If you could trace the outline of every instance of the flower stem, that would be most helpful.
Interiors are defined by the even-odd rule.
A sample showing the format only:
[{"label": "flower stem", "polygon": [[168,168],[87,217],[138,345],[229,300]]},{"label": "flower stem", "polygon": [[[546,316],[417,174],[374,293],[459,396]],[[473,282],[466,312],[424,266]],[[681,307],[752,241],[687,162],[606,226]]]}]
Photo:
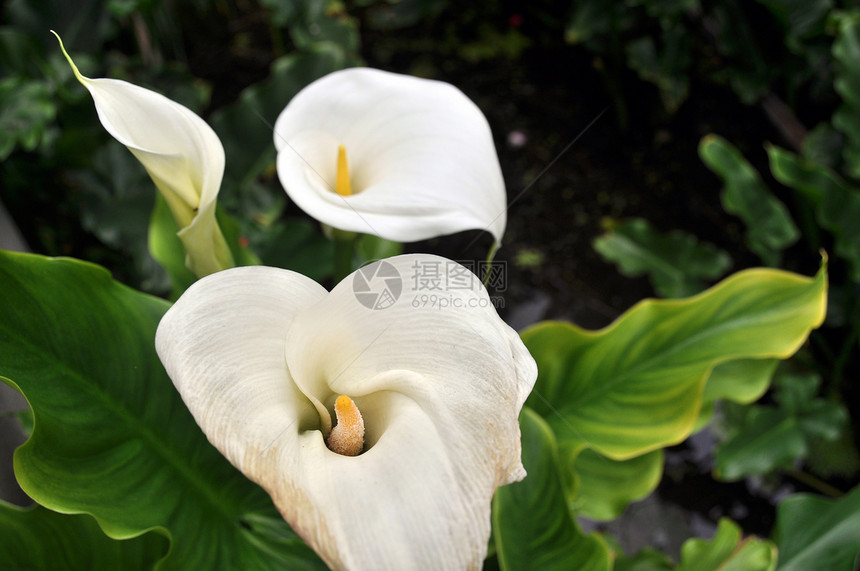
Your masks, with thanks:
[{"label": "flower stem", "polygon": [[354,232],[345,231],[337,229],[332,229],[332,234],[334,241],[334,280],[337,284],[353,271],[353,262],[354,252],[358,234]]},{"label": "flower stem", "polygon": [[792,470],[788,472],[791,477],[804,484],[818,491],[822,494],[834,498],[839,498],[845,495],[845,492],[806,472],[799,470]]},{"label": "flower stem", "polygon": [[486,261],[485,275],[483,277],[483,284],[486,289],[491,275],[492,263],[496,253],[500,245],[498,242],[494,242],[490,249],[489,249]]}]

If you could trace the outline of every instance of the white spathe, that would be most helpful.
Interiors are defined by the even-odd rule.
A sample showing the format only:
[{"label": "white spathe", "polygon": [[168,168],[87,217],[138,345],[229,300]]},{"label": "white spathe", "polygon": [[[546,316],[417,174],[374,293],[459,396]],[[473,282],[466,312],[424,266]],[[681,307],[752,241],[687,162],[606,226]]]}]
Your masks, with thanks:
[{"label": "white spathe", "polygon": [[124,81],[107,78],[90,79],[81,74],[63,47],[63,52],[78,79],[91,94],[101,123],[114,138],[129,149],[143,165],[167,203],[180,230],[178,234],[186,250],[186,266],[199,277],[233,266],[232,256],[216,221],[216,202],[225,167],[225,154],[220,141],[209,125],[189,109],[160,94]]},{"label": "white spathe", "polygon": [[[353,273],[330,292],[296,272],[266,267],[235,267],[194,283],[165,315],[156,333],[156,350],[182,398],[210,441],[244,474],[267,490],[285,519],[331,568],[359,570],[446,569],[481,569],[490,533],[491,500],[496,487],[523,478],[518,414],[537,377],[537,366],[518,336],[498,316],[478,278],[430,297],[416,277],[428,265],[465,275],[465,268],[442,257],[420,254],[388,258],[402,284],[402,294],[386,309],[370,309],[355,297]],[[331,407],[339,394],[352,398],[363,416],[366,432],[365,450],[360,456],[343,456],[329,450],[323,440],[332,424]],[[370,284],[375,292],[385,283],[377,277]]]},{"label": "white spathe", "polygon": [[[277,164],[278,175],[289,196],[303,210],[325,224],[344,230],[378,235],[391,241],[410,242],[476,228],[490,232],[499,245],[506,226],[506,192],[489,125],[478,107],[459,90],[448,83],[364,68],[354,68],[334,72],[308,85],[293,98],[275,122],[274,142],[278,151]],[[353,195],[344,197],[335,193],[336,161],[339,144],[346,148]]]}]

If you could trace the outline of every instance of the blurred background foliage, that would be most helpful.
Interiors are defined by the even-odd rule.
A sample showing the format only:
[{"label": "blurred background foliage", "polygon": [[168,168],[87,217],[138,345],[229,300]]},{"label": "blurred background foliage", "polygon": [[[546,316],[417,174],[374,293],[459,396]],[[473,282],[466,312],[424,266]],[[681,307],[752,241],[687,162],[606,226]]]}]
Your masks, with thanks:
[{"label": "blurred background foliage", "polygon": [[[486,114],[493,128],[512,204],[502,260],[508,262],[506,315],[513,323],[558,316],[588,327],[601,327],[644,296],[681,297],[696,294],[731,271],[762,264],[812,275],[824,250],[829,257],[830,301],[827,322],[793,361],[758,373],[764,397],[753,404],[718,404],[714,460],[704,466],[719,481],[752,480],[769,500],[784,486],[838,496],[858,482],[860,414],[860,2],[829,0],[596,0],[458,3],[442,0],[194,0],[187,2],[164,0],[8,1],[4,4],[0,29],[0,198],[36,253],[79,257],[107,266],[120,281],[158,295],[170,294],[169,276],[150,254],[148,231],[156,195],[141,165],[102,130],[87,92],[77,83],[48,30],[57,30],[85,76],[120,78],[160,92],[201,114],[216,130],[226,149],[227,167],[219,199],[225,215],[235,220],[237,240],[266,264],[295,269],[324,282],[331,276],[331,245],[315,223],[287,201],[275,175],[271,125],[294,93],[313,80],[342,67],[364,65],[450,81],[465,91]],[[490,241],[475,231],[407,247],[461,259],[476,258]],[[776,516],[772,505],[742,526],[766,535]],[[361,249],[369,260],[387,246],[369,242]],[[677,479],[703,465],[666,468]],[[705,510],[715,522],[727,508],[715,505]],[[737,494],[738,487],[717,487],[715,493]]]}]

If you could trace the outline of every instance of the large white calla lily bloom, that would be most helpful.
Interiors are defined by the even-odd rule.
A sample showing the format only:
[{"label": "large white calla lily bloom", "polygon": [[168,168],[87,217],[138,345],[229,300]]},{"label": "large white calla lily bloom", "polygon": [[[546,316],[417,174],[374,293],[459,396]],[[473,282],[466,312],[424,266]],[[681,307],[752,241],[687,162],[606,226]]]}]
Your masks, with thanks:
[{"label": "large white calla lily bloom", "polygon": [[373,234],[395,241],[408,242],[471,229],[488,230],[499,245],[506,225],[506,197],[504,184],[490,129],[482,113],[461,91],[447,83],[363,68],[336,71],[308,85],[291,100],[275,123],[274,142],[278,150],[277,165],[278,175],[289,196],[306,212],[327,225],[343,230]]},{"label": "large white calla lily bloom", "polygon": [[101,124],[114,138],[128,148],[143,165],[167,203],[179,229],[178,235],[186,251],[186,266],[199,277],[234,266],[232,256],[216,220],[216,201],[225,166],[225,154],[218,136],[202,119],[187,108],[153,91],[119,80],[105,78],[91,79],[82,75],[59,40],[63,52],[77,78],[92,95]]},{"label": "large white calla lily bloom", "polygon": [[[393,257],[360,269],[328,292],[310,279],[290,271],[265,267],[235,268],[209,276],[192,285],[165,315],[155,336],[158,353],[177,389],[207,437],[237,468],[268,491],[285,519],[333,569],[480,569],[490,533],[490,504],[495,488],[525,476],[520,459],[519,412],[537,377],[536,364],[515,332],[501,321],[480,281],[456,262],[424,254]],[[456,278],[457,289],[427,292],[420,282],[428,267]]]}]

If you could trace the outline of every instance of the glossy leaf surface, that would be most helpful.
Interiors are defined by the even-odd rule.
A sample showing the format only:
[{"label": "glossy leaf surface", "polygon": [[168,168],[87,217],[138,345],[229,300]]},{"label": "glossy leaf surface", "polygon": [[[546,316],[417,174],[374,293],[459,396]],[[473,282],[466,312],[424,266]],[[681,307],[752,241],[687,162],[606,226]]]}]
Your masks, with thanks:
[{"label": "glossy leaf surface", "polygon": [[610,570],[610,553],[607,545],[599,535],[584,536],[567,505],[560,462],[557,454],[555,438],[548,424],[527,407],[520,416],[522,436],[523,464],[529,475],[522,481],[497,489],[493,504],[494,539],[501,568],[506,571],[525,569],[569,569]]},{"label": "glossy leaf surface", "polygon": [[3,320],[0,324],[0,376],[24,394],[35,413],[32,437],[16,451],[14,465],[21,487],[40,504],[62,513],[91,513],[109,536],[118,539],[136,536],[152,528],[165,528],[174,542],[160,569],[268,569],[279,566],[319,568],[321,563],[280,518],[267,495],[235,470],[205,439],[170,382],[157,358],[153,344],[155,327],[168,305],[165,301],[140,294],[113,281],[104,269],[79,261],[0,252],[0,283]]},{"label": "glossy leaf surface", "polygon": [[151,569],[166,553],[169,547],[169,540],[160,531],[153,531],[132,539],[120,540],[111,539],[103,533],[94,519],[87,515],[66,515],[57,513],[40,506],[23,509],[0,502],[0,564],[5,569],[61,569],[71,571],[90,571],[96,569]]},{"label": "glossy leaf surface", "polygon": [[548,421],[563,445],[575,449],[588,446],[611,458],[628,459],[682,440],[691,432],[700,410],[705,383],[714,366],[738,359],[786,358],[796,351],[812,329],[823,322],[826,302],[826,275],[823,270],[813,279],[781,271],[760,269],[740,272],[694,298],[667,301],[647,300],[635,306],[609,327],[592,333],[566,322],[542,322],[521,333],[539,368],[539,378],[528,403]]},{"label": "glossy leaf surface", "polygon": [[780,550],[778,570],[801,571],[811,569],[854,569],[860,558],[860,485],[837,501],[810,494],[797,494],[786,499],[778,507],[776,528],[773,538]]}]

